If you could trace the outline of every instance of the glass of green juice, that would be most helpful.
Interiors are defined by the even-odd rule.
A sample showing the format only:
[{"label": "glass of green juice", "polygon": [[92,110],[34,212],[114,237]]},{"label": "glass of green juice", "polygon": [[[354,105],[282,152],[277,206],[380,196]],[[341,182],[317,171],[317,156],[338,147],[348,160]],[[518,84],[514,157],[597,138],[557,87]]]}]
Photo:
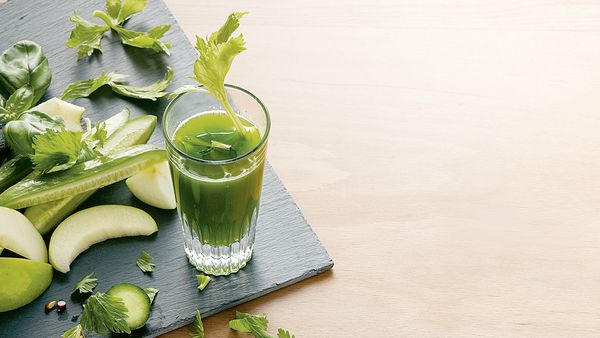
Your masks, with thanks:
[{"label": "glass of green juice", "polygon": [[245,266],[252,256],[259,208],[268,137],[271,123],[267,109],[259,99],[247,90],[233,85],[225,85],[232,111],[237,114],[244,130],[241,134],[233,121],[226,112],[221,103],[208,93],[192,91],[178,95],[168,105],[163,116],[163,129],[183,235],[184,249],[191,264],[201,271],[215,275],[227,275],[238,271]]}]

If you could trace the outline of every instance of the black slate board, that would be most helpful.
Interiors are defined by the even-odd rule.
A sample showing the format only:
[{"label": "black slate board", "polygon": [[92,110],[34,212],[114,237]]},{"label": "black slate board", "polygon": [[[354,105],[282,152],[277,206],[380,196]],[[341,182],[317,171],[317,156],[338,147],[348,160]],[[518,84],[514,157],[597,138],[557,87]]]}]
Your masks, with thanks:
[{"label": "black slate board", "polygon": [[[80,314],[81,308],[69,295],[75,283],[88,273],[94,272],[99,279],[97,290],[104,291],[117,282],[129,282],[145,287],[154,287],[160,290],[154,304],[151,316],[146,326],[133,335],[137,337],[153,337],[192,322],[195,310],[199,308],[205,317],[331,269],[333,262],[310,227],[271,167],[267,165],[253,259],[241,272],[227,277],[216,277],[201,294],[196,290],[195,269],[188,263],[183,250],[178,217],[174,211],[164,211],[147,206],[136,200],[122,183],[104,188],[91,197],[82,208],[103,204],[126,204],[142,208],[151,214],[159,225],[159,232],[147,238],[128,238],[111,240],[94,246],[77,258],[68,274],[55,273],[54,281],[50,288],[34,302],[20,309],[0,314],[0,337],[57,337],[74,325],[72,317]],[[143,85],[162,78],[167,66],[172,66],[177,76],[170,89],[193,83],[187,77],[191,73],[196,54],[170,12],[162,1],[150,1],[145,11],[131,20],[127,27],[138,30],[146,30],[155,25],[169,23],[173,25],[163,40],[173,42],[172,56],[168,56],[123,46],[115,35],[107,34],[102,42],[103,54],[76,62],[74,50],[64,46],[72,26],[66,16],[75,10],[90,21],[92,10],[104,8],[104,0],[84,1],[44,0],[10,0],[0,6],[0,52],[19,40],[27,39],[39,42],[50,62],[54,78],[44,100],[59,95],[68,83],[97,76],[101,70],[112,71],[130,75],[132,84]],[[166,104],[165,100],[154,103],[147,101],[129,100],[114,95],[108,90],[102,89],[89,99],[78,99],[73,103],[86,107],[85,115],[95,121],[103,119],[119,111],[125,106],[129,107],[134,115],[155,114],[160,118]],[[157,269],[150,275],[144,275],[134,264],[143,248],[154,256]],[[45,315],[42,305],[50,299],[67,299],[69,311],[59,316],[55,312]],[[159,124],[150,142],[162,146],[163,142]]]}]

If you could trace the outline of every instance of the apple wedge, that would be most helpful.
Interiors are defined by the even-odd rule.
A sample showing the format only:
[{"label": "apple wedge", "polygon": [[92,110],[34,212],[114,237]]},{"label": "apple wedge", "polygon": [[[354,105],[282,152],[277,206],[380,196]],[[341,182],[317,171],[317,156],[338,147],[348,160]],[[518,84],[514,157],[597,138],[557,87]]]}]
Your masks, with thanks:
[{"label": "apple wedge", "polygon": [[39,111],[62,118],[65,123],[66,128],[72,131],[82,131],[81,122],[81,118],[85,108],[70,103],[54,97],[30,109],[32,110]]},{"label": "apple wedge", "polygon": [[5,248],[19,255],[32,260],[44,263],[48,261],[47,249],[44,240],[36,229],[28,219],[22,214],[15,210],[3,207],[0,207],[0,247]]},{"label": "apple wedge", "polygon": [[176,204],[175,195],[168,162],[164,161],[150,166],[126,180],[126,185],[133,194],[137,198],[148,205],[163,209],[176,209]]},{"label": "apple wedge", "polygon": [[49,248],[50,262],[55,269],[64,273],[70,272],[70,265],[78,255],[94,244],[113,238],[132,236],[146,236],[158,231],[157,225],[153,218],[144,211],[130,206],[118,205],[103,205],[82,210],[70,216],[58,225],[51,238]]},{"label": "apple wedge", "polygon": [[4,257],[0,259],[0,299],[0,313],[12,310],[23,306],[31,302],[41,295],[49,286],[52,282],[53,270],[50,264],[19,258],[12,258]]}]

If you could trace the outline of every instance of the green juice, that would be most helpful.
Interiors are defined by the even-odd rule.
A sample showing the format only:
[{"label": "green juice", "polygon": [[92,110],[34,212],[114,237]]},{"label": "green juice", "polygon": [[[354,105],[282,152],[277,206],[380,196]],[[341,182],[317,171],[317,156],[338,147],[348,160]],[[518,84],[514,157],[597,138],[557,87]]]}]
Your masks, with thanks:
[{"label": "green juice", "polygon": [[229,116],[223,110],[196,114],[181,122],[173,134],[173,142],[177,149],[196,160],[183,159],[177,163],[170,161],[173,180],[177,200],[186,240],[186,250],[193,251],[197,245],[226,246],[242,241],[249,235],[250,224],[257,221],[266,150],[266,142],[261,143],[260,131],[249,121],[240,117],[246,131],[243,135],[236,130]]}]

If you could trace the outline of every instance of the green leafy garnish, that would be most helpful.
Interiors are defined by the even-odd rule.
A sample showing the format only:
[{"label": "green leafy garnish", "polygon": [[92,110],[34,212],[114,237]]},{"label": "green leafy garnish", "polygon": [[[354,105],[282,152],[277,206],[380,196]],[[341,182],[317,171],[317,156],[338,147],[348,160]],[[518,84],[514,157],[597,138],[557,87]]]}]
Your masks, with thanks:
[{"label": "green leafy garnish", "polygon": [[81,324],[78,324],[75,326],[63,333],[62,338],[85,338],[84,333],[83,326],[82,328]]},{"label": "green leafy garnish", "polygon": [[194,79],[204,86],[223,106],[240,134],[245,135],[245,128],[228,101],[224,84],[225,78],[232,64],[234,57],[246,49],[244,39],[242,34],[236,37],[231,37],[232,33],[239,27],[239,19],[243,17],[246,13],[237,12],[230,15],[224,25],[217,31],[205,38],[197,37],[196,48],[200,56],[196,61],[194,65]]},{"label": "green leafy garnish", "polygon": [[104,33],[111,28],[107,26],[101,25],[97,25],[86,20],[76,13],[72,13],[69,17],[70,21],[75,24],[75,28],[72,31],[68,41],[67,41],[66,46],[72,48],[77,48],[77,60],[78,60],[86,56],[91,56],[95,50],[101,51],[101,45],[100,43]]},{"label": "green leafy garnish", "polygon": [[155,264],[153,262],[153,258],[146,251],[142,250],[141,253],[140,258],[136,261],[136,265],[144,272],[150,272],[154,271]]},{"label": "green leafy garnish", "polygon": [[69,84],[62,94],[60,98],[64,100],[87,97],[104,85],[109,85],[115,93],[125,96],[140,99],[148,99],[153,101],[166,95],[165,89],[169,86],[173,79],[174,74],[171,68],[169,67],[163,79],[147,86],[138,87],[123,84],[127,76],[113,72],[107,73],[103,71],[97,79],[81,80]]},{"label": "green leafy garnish", "polygon": [[194,338],[203,338],[205,337],[204,333],[204,329],[201,317],[200,311],[198,309],[196,312],[194,324],[193,324],[191,337]]},{"label": "green leafy garnish", "polygon": [[201,274],[197,274],[196,276],[198,284],[198,290],[203,291],[212,279],[208,276]]},{"label": "green leafy garnish", "polygon": [[72,294],[76,292],[79,292],[80,294],[91,293],[93,292],[93,290],[97,285],[97,278],[93,278],[94,272],[92,272],[86,276],[76,284],[75,288],[73,289]]},{"label": "green leafy garnish", "polygon": [[35,169],[44,173],[69,169],[76,164],[80,154],[81,146],[81,133],[70,131],[63,128],[59,131],[49,129],[33,138],[33,146],[34,154],[30,156]]},{"label": "green leafy garnish", "polygon": [[105,335],[109,332],[120,333],[131,333],[128,325],[126,321],[128,311],[124,303],[121,298],[113,296],[101,292],[97,292],[89,297],[84,307],[83,312],[80,318],[80,323],[85,330],[92,331],[100,334]]},{"label": "green leafy garnish", "polygon": [[[240,332],[250,333],[257,338],[274,338],[267,332],[268,326],[268,321],[265,314],[255,315],[236,311],[236,319],[231,320],[229,323],[229,327],[233,330]],[[295,336],[291,335],[290,332],[280,328],[278,331],[278,338],[295,338]]]},{"label": "green leafy garnish", "polygon": [[153,304],[155,298],[157,293],[159,292],[159,290],[154,288],[144,288],[143,290],[147,295],[150,300],[150,303]]},{"label": "green leafy garnish", "polygon": [[34,93],[32,85],[26,85],[16,90],[10,97],[9,97],[4,106],[4,109],[13,114],[17,114],[25,111],[32,107],[34,98]]},{"label": "green leafy garnish", "polygon": [[68,42],[67,46],[73,48],[77,47],[77,59],[87,56],[91,56],[95,50],[101,51],[100,42],[104,34],[107,30],[112,29],[121,37],[122,43],[128,45],[138,48],[151,49],[157,52],[163,52],[169,55],[171,46],[170,43],[165,43],[160,40],[172,25],[160,25],[153,28],[146,32],[140,32],[128,29],[123,26],[127,20],[134,15],[143,11],[146,6],[146,0],[106,0],[106,12],[97,10],[93,12],[93,16],[99,18],[104,21],[105,25],[98,25],[87,21],[80,17],[77,13],[73,13],[69,18],[75,25]]},{"label": "green leafy garnish", "polygon": [[288,331],[281,328],[279,328],[277,337],[280,338],[295,338],[295,335],[293,335]]},{"label": "green leafy garnish", "polygon": [[171,44],[162,42],[160,39],[170,29],[171,25],[161,25],[153,28],[147,32],[140,32],[127,29],[116,25],[113,29],[117,32],[122,39],[123,44],[139,48],[151,49],[157,52],[163,52],[168,55],[170,55]]}]

